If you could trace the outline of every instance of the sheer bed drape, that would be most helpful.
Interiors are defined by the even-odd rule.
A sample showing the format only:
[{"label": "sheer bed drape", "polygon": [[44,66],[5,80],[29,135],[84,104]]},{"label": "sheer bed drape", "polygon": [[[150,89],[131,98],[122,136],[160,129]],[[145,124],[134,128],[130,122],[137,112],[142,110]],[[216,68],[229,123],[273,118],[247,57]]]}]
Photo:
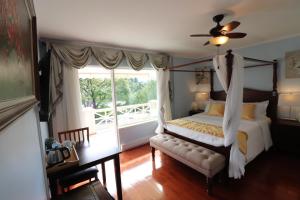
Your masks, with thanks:
[{"label": "sheer bed drape", "polygon": [[169,82],[170,74],[169,70],[166,70],[160,69],[156,72],[157,82],[157,90],[158,110],[158,126],[155,132],[158,133],[163,133],[165,122],[165,121],[170,120],[171,120],[171,110],[170,103],[169,86]]},{"label": "sheer bed drape", "polygon": [[240,152],[236,137],[240,123],[241,117],[242,106],[243,98],[244,70],[244,62],[243,57],[236,54],[234,54],[231,79],[229,89],[227,85],[227,68],[225,55],[216,56],[213,60],[213,64],[217,75],[224,89],[227,94],[225,106],[225,110],[223,122],[224,142],[224,146],[230,146],[231,144],[229,167],[229,177],[240,178],[244,174],[246,161],[244,155]]}]

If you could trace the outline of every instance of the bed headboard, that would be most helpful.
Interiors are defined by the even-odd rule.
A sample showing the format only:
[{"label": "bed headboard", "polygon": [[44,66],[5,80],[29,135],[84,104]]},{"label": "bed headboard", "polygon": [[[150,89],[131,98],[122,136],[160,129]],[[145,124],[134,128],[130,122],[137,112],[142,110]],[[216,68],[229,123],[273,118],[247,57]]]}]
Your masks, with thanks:
[{"label": "bed headboard", "polygon": [[[277,92],[271,91],[255,90],[257,89],[244,88],[243,97],[243,101],[246,102],[259,102],[268,100],[269,102],[269,104],[267,108],[267,116],[271,118],[273,122],[275,122],[277,118],[277,112],[278,96]],[[223,91],[211,91],[210,94],[210,98],[216,100],[226,100],[226,93]]]},{"label": "bed headboard", "polygon": [[[248,68],[264,66],[272,66],[273,68],[273,86],[272,90],[268,91],[258,90],[256,89],[244,88],[243,95],[243,102],[254,102],[269,101],[269,104],[267,108],[267,115],[274,123],[277,119],[277,107],[278,103],[277,80],[277,61],[273,59],[273,62],[244,57],[244,59],[248,60],[253,61],[263,62],[263,64],[254,65],[250,66],[246,66],[243,68]],[[214,71],[212,68],[210,71],[210,86],[211,90],[210,94],[210,98],[216,100],[226,100],[226,93],[223,91],[214,91]],[[228,50],[227,53],[226,57],[227,75],[227,83],[229,89],[229,87],[232,73],[233,57],[234,57],[230,50]]]}]

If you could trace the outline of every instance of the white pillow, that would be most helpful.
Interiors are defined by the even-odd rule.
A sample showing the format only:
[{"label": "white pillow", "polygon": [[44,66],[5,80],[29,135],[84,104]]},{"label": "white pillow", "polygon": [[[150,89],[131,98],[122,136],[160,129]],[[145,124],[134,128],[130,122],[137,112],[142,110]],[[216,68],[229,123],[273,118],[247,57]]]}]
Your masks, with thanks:
[{"label": "white pillow", "polygon": [[265,117],[267,114],[267,107],[269,103],[268,99],[267,101],[259,102],[256,103],[256,110],[255,115],[256,119],[260,119]]},{"label": "white pillow", "polygon": [[267,113],[267,107],[269,103],[268,99],[267,101],[257,102],[248,102],[243,104],[254,104],[256,105],[255,110],[255,119],[261,119],[265,117],[266,117]]}]

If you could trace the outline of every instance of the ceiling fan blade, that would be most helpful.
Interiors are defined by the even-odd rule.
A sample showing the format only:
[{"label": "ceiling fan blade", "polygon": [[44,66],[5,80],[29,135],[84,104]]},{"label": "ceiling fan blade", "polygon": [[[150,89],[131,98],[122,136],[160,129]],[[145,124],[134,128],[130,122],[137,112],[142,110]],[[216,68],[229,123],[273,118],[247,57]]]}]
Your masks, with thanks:
[{"label": "ceiling fan blade", "polygon": [[222,27],[221,31],[228,32],[232,31],[233,30],[239,26],[240,24],[241,23],[237,21],[233,21],[223,26],[223,29]]},{"label": "ceiling fan blade", "polygon": [[209,37],[212,35],[208,34],[194,34],[190,35],[190,37]]},{"label": "ceiling fan blade", "polygon": [[234,33],[230,33],[224,34],[228,37],[233,39],[242,38],[243,38],[248,34],[244,33],[236,32]]},{"label": "ceiling fan blade", "polygon": [[211,43],[208,41],[205,43],[204,44],[205,47],[207,45]]}]

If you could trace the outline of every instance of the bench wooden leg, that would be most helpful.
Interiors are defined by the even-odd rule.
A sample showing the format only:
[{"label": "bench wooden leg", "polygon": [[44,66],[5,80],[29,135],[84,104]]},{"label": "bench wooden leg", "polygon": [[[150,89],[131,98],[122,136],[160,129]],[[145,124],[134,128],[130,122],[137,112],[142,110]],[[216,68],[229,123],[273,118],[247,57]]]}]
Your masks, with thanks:
[{"label": "bench wooden leg", "polygon": [[207,189],[208,195],[211,195],[212,193],[212,185],[213,179],[208,177],[207,177]]},{"label": "bench wooden leg", "polygon": [[227,183],[228,179],[228,171],[227,173],[226,169],[224,169],[218,174],[219,182],[220,183],[226,183],[227,185],[228,181]]},{"label": "bench wooden leg", "polygon": [[152,156],[152,160],[155,161],[155,148],[153,147],[151,147]]}]

